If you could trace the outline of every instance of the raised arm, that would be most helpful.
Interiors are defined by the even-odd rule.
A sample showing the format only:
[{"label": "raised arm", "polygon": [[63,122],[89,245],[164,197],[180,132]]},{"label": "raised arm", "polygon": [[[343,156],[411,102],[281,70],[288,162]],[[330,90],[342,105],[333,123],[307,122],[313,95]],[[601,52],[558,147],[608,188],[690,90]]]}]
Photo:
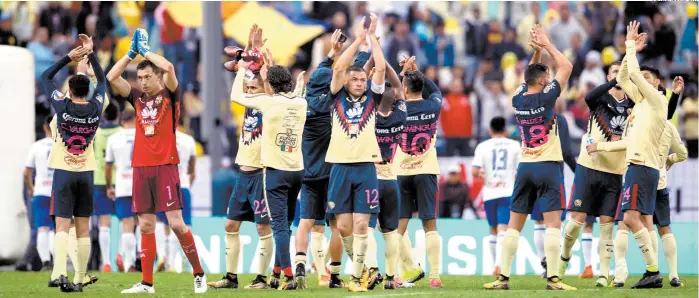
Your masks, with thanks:
[{"label": "raised arm", "polygon": [[138,28],[134,34],[135,35],[139,35],[133,39],[138,40],[137,45],[138,53],[146,59],[153,63],[157,67],[163,70],[164,74],[163,79],[165,85],[172,93],[176,90],[178,86],[178,82],[173,64],[166,59],[164,57],[150,51],[150,48],[148,44],[148,35],[144,29]]},{"label": "raised arm", "polygon": [[386,67],[388,79],[394,91],[394,96],[396,100],[405,99],[404,89],[402,88],[402,84],[400,78],[394,69],[387,63],[386,62]]},{"label": "raised arm", "polygon": [[[358,26],[359,30],[355,33],[355,39],[348,49],[345,50],[340,56],[333,67],[333,75],[330,86],[330,90],[332,95],[337,94],[342,88],[345,82],[345,72],[362,42],[366,37],[366,33],[362,26]],[[362,18],[362,22],[364,22],[364,18]]]},{"label": "raised arm", "polygon": [[[372,79],[372,85],[383,86],[385,82],[386,70],[386,61],[382,50],[376,35],[375,36],[378,20],[377,14],[371,13],[370,17],[371,19],[371,23],[368,32],[371,44],[372,50],[372,57],[375,63],[374,72]],[[377,93],[383,93],[381,92],[374,92]]]},{"label": "raised arm", "polygon": [[72,61],[70,56],[65,56],[52,65],[41,74],[40,78],[43,89],[46,96],[51,100],[53,92],[58,89],[57,85],[53,82],[53,78],[63,67],[67,65]]},{"label": "raised arm", "polygon": [[110,70],[106,77],[110,84],[112,88],[116,93],[122,97],[128,97],[131,91],[131,86],[122,76],[122,75],[126,68],[132,60],[128,55],[118,60],[115,64]]},{"label": "raised arm", "polygon": [[570,62],[549,40],[545,32],[539,25],[535,25],[534,29],[535,39],[532,40],[532,42],[540,46],[544,49],[550,54],[553,59],[554,65],[556,72],[555,79],[559,82],[561,90],[565,89],[566,86],[571,74],[573,66]]},{"label": "raised arm", "polygon": [[238,103],[246,107],[261,110],[267,102],[270,96],[266,94],[249,94],[245,93],[243,87],[243,83],[246,71],[251,62],[246,62],[241,59],[238,64],[238,70],[234,79],[234,80],[230,95],[231,101]]},{"label": "raised arm", "polygon": [[669,101],[668,109],[668,113],[667,120],[672,119],[677,108],[679,102],[681,101],[682,93],[684,89],[684,79],[680,76],[676,76],[673,81],[672,86],[672,90],[671,95]]},{"label": "raised arm", "polygon": [[294,94],[299,97],[304,97],[305,91],[305,84],[304,79],[305,71],[303,71],[299,73],[297,77],[297,81],[295,87]]},{"label": "raised arm", "polygon": [[588,92],[584,99],[589,108],[592,109],[597,105],[599,99],[606,93],[614,87],[617,83],[616,78],[613,79],[605,83],[594,88]]}]

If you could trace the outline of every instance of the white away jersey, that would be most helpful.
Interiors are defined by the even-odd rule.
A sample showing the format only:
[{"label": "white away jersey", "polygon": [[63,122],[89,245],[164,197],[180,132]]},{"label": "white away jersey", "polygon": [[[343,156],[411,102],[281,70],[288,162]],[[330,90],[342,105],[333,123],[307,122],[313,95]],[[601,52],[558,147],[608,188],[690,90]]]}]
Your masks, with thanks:
[{"label": "white away jersey", "polygon": [[194,138],[188,134],[177,131],[176,134],[176,145],[178,154],[180,161],[178,168],[180,176],[180,185],[182,189],[190,189],[190,176],[188,173],[188,166],[190,161],[196,157],[196,144]]},{"label": "white away jersey", "polygon": [[511,196],[513,191],[516,173],[520,155],[520,144],[516,141],[506,138],[493,138],[483,142],[476,147],[472,167],[477,167],[484,171],[484,177],[485,181],[482,192],[484,201]]},{"label": "white away jersey", "polygon": [[51,196],[53,175],[54,171],[53,169],[49,167],[49,155],[54,141],[49,137],[48,137],[35,142],[32,146],[26,162],[26,167],[34,169],[35,173],[34,186],[34,196]]},{"label": "white away jersey", "polygon": [[132,196],[133,175],[132,160],[134,141],[136,132],[135,128],[129,128],[127,129],[123,129],[112,135],[108,138],[105,158],[105,162],[114,165],[116,169],[116,177],[114,177],[115,191],[115,197],[128,197]]}]

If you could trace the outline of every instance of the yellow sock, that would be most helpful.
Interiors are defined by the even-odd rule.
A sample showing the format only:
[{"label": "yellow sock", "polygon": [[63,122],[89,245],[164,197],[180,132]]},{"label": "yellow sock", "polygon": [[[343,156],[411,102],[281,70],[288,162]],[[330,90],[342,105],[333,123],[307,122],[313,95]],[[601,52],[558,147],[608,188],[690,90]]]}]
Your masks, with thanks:
[{"label": "yellow sock", "polygon": [[83,237],[77,239],[77,261],[75,265],[75,275],[72,283],[83,283],[87,270],[87,265],[89,261],[91,245],[91,241],[89,237]]},{"label": "yellow sock", "polygon": [[311,249],[311,253],[313,261],[315,264],[317,272],[319,277],[325,273],[325,269],[326,263],[323,263],[324,258],[323,239],[323,233],[315,232],[311,232],[311,237],[310,241]]},{"label": "yellow sock", "polygon": [[610,264],[614,249],[614,242],[612,239],[614,224],[612,223],[599,224],[600,230],[599,248],[600,264],[600,272],[601,276],[608,278],[609,276]]},{"label": "yellow sock", "polygon": [[[547,265],[547,277],[559,276],[559,264],[561,253],[561,248],[560,243],[561,233],[560,229],[556,228],[547,228],[545,232],[544,248],[546,257]],[[567,234],[565,241],[569,241]],[[572,219],[571,222],[575,222]]]},{"label": "yellow sock", "polygon": [[78,257],[77,250],[78,243],[77,242],[77,236],[75,227],[71,227],[68,234],[67,247],[67,252],[72,264],[75,268]]},{"label": "yellow sock", "polygon": [[653,249],[652,244],[648,230],[644,226],[644,228],[633,234],[636,240],[643,255],[644,259],[646,263],[646,267],[647,271],[652,272],[657,272],[657,255]]},{"label": "yellow sock", "polygon": [[438,231],[432,231],[425,234],[426,247],[428,262],[430,266],[429,274],[431,278],[439,278],[441,254],[441,240],[437,232]]},{"label": "yellow sock", "polygon": [[69,235],[65,232],[56,232],[54,238],[54,263],[53,270],[51,276],[51,280],[55,280],[61,275],[67,276],[67,259],[68,241]]},{"label": "yellow sock", "polygon": [[665,257],[669,267],[669,275],[670,279],[675,278],[679,278],[677,270],[677,252],[676,239],[672,233],[668,233],[663,236],[662,239]]},{"label": "yellow sock", "polygon": [[649,230],[649,235],[650,239],[653,249],[657,256],[658,253],[659,255],[658,244],[658,234],[656,230],[654,229],[650,231]]},{"label": "yellow sock", "polygon": [[518,246],[519,231],[512,229],[508,229],[502,241],[502,247],[500,264],[501,266],[501,274],[507,277],[509,277],[511,273],[511,268]]},{"label": "yellow sock", "polygon": [[367,254],[368,242],[368,237],[365,233],[364,235],[358,234],[353,234],[352,249],[354,255],[353,264],[353,277],[362,277],[362,272],[364,267]]},{"label": "yellow sock", "polygon": [[385,241],[385,259],[386,265],[385,272],[387,276],[395,276],[396,267],[398,258],[398,252],[400,245],[400,235],[396,231],[392,231],[387,233],[383,233]]},{"label": "yellow sock", "polygon": [[417,267],[414,263],[414,259],[412,251],[412,246],[409,235],[406,230],[406,234],[401,237],[401,246],[399,250],[401,267],[404,273],[411,270],[413,270]]},{"label": "yellow sock", "polygon": [[258,261],[258,274],[265,276],[267,275],[270,265],[271,260],[274,255],[274,249],[272,235],[270,232],[270,234],[260,237],[260,258]]},{"label": "yellow sock", "polygon": [[368,243],[367,252],[365,260],[365,262],[368,268],[378,268],[377,253],[377,243],[374,234],[374,229],[369,227],[367,236]]},{"label": "yellow sock", "polygon": [[353,242],[354,240],[353,235],[350,235],[346,237],[341,236],[342,243],[345,250],[348,255],[348,256],[354,263],[354,253],[353,248],[354,246]]},{"label": "yellow sock", "polygon": [[[574,244],[579,236],[580,229],[583,224],[571,218],[565,225],[565,233],[563,245],[563,248],[561,252],[561,257],[566,259],[570,259],[571,255],[571,250]],[[547,256],[547,262],[552,259]]]},{"label": "yellow sock", "polygon": [[226,271],[229,273],[236,274],[237,272],[240,253],[240,243],[239,232],[226,232]]},{"label": "yellow sock", "polygon": [[617,263],[621,260],[625,260],[625,256],[628,248],[628,238],[629,230],[618,230],[615,237],[614,242],[614,253],[615,263]]}]

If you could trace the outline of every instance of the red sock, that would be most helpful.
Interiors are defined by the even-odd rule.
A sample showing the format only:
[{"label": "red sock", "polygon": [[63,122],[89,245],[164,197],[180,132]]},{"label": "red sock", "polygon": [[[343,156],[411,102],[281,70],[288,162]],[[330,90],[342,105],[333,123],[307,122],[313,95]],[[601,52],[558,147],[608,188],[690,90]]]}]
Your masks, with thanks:
[{"label": "red sock", "polygon": [[273,273],[277,275],[281,274],[281,270],[282,271],[280,266],[275,266],[273,269]]},{"label": "red sock", "polygon": [[142,281],[151,285],[153,285],[153,271],[154,263],[156,255],[156,238],[154,233],[149,234],[145,234],[141,233],[141,239],[142,247],[140,255],[141,255],[142,275]]},{"label": "red sock", "polygon": [[284,273],[284,275],[288,277],[289,276],[293,276],[292,269],[291,267],[287,267],[283,269]]},{"label": "red sock", "polygon": [[200,264],[200,263],[195,243],[191,230],[189,230],[185,233],[177,236],[181,245],[182,249],[186,256],[192,266],[194,274],[203,274],[204,272]]}]

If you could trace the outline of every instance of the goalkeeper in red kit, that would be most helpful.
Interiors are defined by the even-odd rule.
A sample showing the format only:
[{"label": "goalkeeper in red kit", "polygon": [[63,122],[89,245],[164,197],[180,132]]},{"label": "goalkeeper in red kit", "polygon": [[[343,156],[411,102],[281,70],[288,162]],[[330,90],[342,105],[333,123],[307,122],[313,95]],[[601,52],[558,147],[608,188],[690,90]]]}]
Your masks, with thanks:
[{"label": "goalkeeper in red kit", "polygon": [[[193,268],[195,293],[203,293],[207,291],[206,279],[199,261],[197,250],[191,231],[184,223],[181,210],[183,205],[178,172],[179,157],[177,151],[175,134],[180,112],[178,96],[178,84],[173,65],[160,55],[150,52],[147,33],[142,29],[138,29],[134,34],[129,53],[117,62],[108,74],[107,78],[118,95],[130,103],[136,111],[136,132],[132,157],[133,179],[133,200],[132,209],[138,216],[142,247],[140,254],[142,262],[142,281],[120,293],[154,293],[153,278],[153,270],[156,253],[156,242],[154,230],[157,212],[165,212],[171,229],[177,236],[184,252]],[[141,90],[133,89],[121,75],[126,67],[138,54],[146,58],[137,65],[137,77]]]}]

